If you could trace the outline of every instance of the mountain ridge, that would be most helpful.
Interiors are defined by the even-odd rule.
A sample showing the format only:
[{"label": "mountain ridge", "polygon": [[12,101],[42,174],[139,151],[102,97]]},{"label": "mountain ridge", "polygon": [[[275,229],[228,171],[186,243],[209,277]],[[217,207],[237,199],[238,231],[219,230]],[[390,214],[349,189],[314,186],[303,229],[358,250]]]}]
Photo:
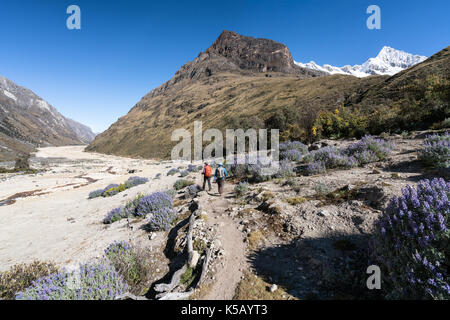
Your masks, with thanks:
[{"label": "mountain ridge", "polygon": [[428,57],[408,53],[404,51],[395,49],[388,46],[384,46],[375,58],[369,58],[367,61],[360,65],[346,65],[342,67],[338,67],[327,64],[321,66],[312,61],[308,63],[295,62],[297,65],[308,69],[320,71],[330,74],[346,74],[358,77],[366,77],[372,75],[393,75],[426,60]]},{"label": "mountain ridge", "polygon": [[42,146],[56,146],[76,144],[86,144],[90,142],[94,139],[95,135],[90,128],[71,119],[65,117],[55,108],[28,88],[23,87],[0,75],[0,148],[1,146],[0,160],[12,159],[21,153],[30,153],[35,147]]}]

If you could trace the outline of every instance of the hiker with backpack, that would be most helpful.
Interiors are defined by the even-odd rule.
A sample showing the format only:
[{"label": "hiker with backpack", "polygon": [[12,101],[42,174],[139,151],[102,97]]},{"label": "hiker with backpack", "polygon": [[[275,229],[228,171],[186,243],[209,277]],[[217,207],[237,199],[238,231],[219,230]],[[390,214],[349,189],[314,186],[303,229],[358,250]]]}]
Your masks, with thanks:
[{"label": "hiker with backpack", "polygon": [[211,166],[207,163],[205,162],[202,173],[203,177],[203,190],[205,190],[206,184],[207,181],[208,183],[209,191],[211,191],[211,178],[212,170]]},{"label": "hiker with backpack", "polygon": [[216,169],[215,173],[214,180],[217,181],[218,187],[218,191],[221,196],[223,193],[223,191],[225,179],[227,176],[227,172],[222,163],[219,163],[217,168]]}]

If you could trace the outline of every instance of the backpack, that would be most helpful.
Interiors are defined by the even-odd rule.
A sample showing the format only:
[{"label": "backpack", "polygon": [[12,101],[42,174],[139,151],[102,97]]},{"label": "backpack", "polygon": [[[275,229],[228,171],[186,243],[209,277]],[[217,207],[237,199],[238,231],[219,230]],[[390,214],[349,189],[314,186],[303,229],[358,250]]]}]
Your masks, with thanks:
[{"label": "backpack", "polygon": [[224,178],[224,169],[223,167],[219,167],[218,169],[217,167],[217,178],[221,179]]},{"label": "backpack", "polygon": [[212,170],[211,166],[207,165],[206,167],[205,165],[205,174],[204,172],[205,177],[211,177]]}]

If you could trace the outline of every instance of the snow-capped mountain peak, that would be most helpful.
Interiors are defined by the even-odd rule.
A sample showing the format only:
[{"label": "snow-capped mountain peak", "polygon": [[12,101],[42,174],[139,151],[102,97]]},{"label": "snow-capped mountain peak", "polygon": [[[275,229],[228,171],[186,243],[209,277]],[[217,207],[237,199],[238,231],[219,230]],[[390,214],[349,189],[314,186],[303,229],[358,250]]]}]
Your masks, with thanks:
[{"label": "snow-capped mountain peak", "polygon": [[425,56],[415,55],[399,50],[392,48],[388,46],[384,46],[375,58],[370,58],[361,65],[355,65],[353,66],[347,65],[343,67],[337,67],[326,64],[321,66],[312,61],[307,63],[294,62],[298,65],[305,68],[322,71],[331,74],[347,74],[359,77],[364,77],[372,75],[393,75],[401,71],[411,67],[427,59]]}]

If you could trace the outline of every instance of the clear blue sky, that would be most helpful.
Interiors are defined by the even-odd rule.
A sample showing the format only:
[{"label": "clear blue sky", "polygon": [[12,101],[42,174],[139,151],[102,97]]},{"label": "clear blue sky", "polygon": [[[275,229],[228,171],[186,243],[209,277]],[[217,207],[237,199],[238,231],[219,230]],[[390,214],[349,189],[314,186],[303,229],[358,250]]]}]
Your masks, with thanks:
[{"label": "clear blue sky", "polygon": [[[430,56],[450,44],[450,0],[427,1],[332,0],[302,1],[263,0],[155,1],[31,0],[1,1],[0,12],[0,74],[34,91],[65,115],[90,126],[97,132],[104,130],[132,107],[148,92],[172,77],[181,65],[194,58],[214,41],[223,29],[232,30],[245,35],[274,39],[287,45],[296,61],[326,63],[335,65],[358,64],[376,55],[384,44],[416,54]],[[372,4],[380,5],[382,30],[370,30],[366,29],[366,8]],[[76,3],[81,9],[81,30],[67,30],[66,25],[66,7]]]}]

